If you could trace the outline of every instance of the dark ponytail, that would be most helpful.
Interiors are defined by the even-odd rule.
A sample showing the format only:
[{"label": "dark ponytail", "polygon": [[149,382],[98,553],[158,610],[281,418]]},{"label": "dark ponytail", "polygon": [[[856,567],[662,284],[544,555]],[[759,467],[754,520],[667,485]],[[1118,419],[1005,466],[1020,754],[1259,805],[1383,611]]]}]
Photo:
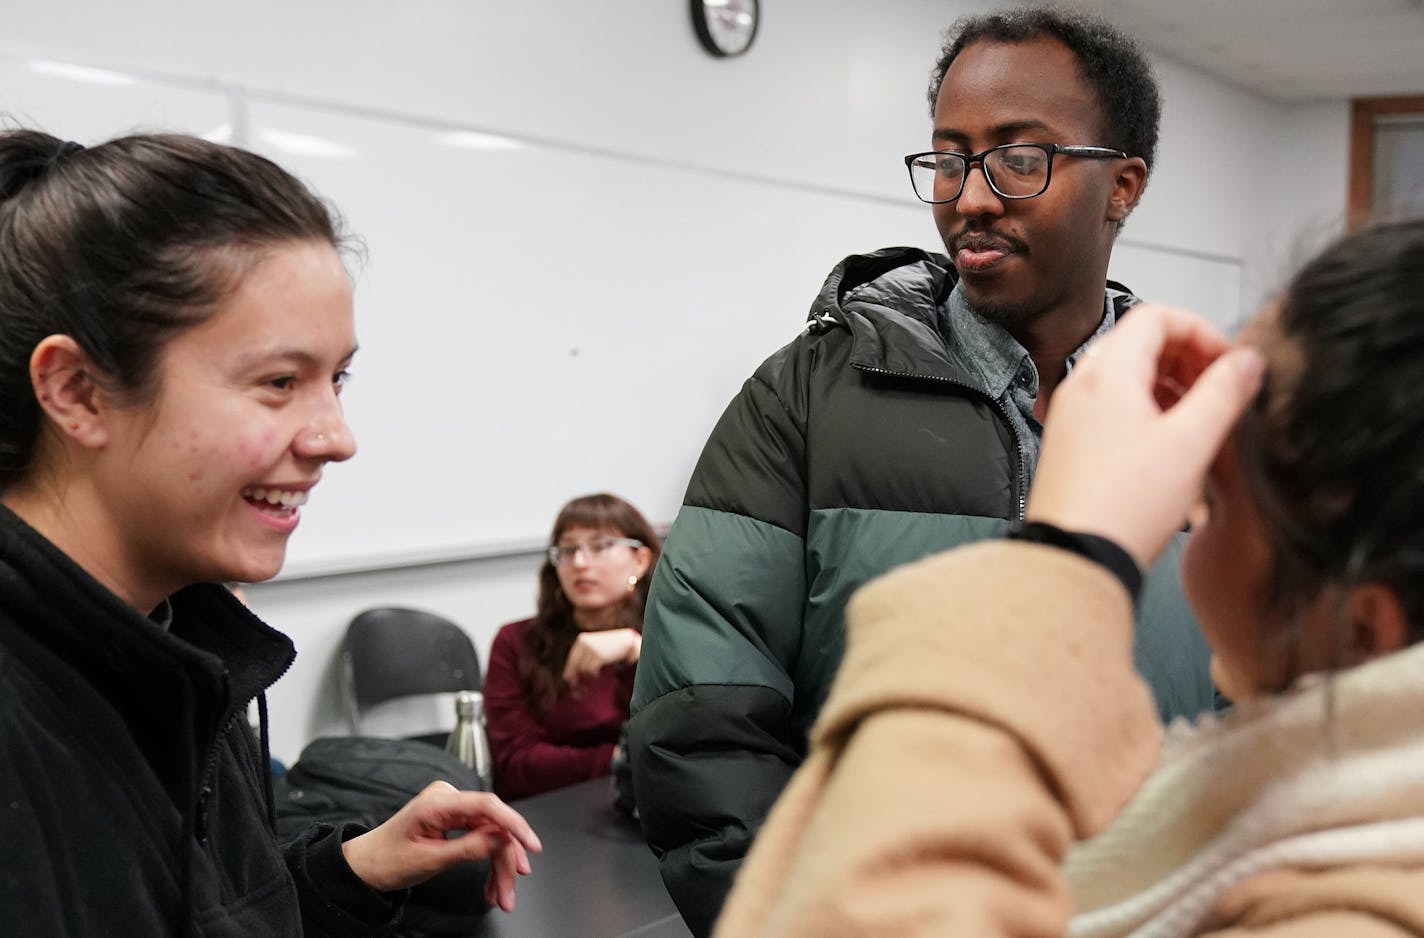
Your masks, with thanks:
[{"label": "dark ponytail", "polygon": [[9,200],[27,186],[44,176],[68,156],[83,149],[78,143],[61,141],[45,133],[29,130],[17,130],[4,135],[6,144],[0,150],[0,203]]},{"label": "dark ponytail", "polygon": [[28,373],[29,357],[41,339],[53,333],[71,335],[100,372],[93,377],[113,390],[141,400],[153,391],[160,351],[175,335],[207,318],[269,248],[294,241],[317,241],[341,248],[343,240],[335,214],[295,178],[264,158],[245,151],[182,135],[141,135],[121,138],[88,148],[31,130],[0,132],[0,490],[31,470],[42,419]]},{"label": "dark ponytail", "polygon": [[1325,590],[1380,581],[1395,590],[1409,619],[1411,642],[1424,638],[1424,381],[1419,380],[1424,361],[1424,218],[1376,225],[1340,240],[1304,266],[1289,285],[1273,326],[1285,348],[1284,367],[1271,369],[1264,392],[1242,422],[1241,464],[1274,545],[1267,599],[1272,610],[1292,619]]}]

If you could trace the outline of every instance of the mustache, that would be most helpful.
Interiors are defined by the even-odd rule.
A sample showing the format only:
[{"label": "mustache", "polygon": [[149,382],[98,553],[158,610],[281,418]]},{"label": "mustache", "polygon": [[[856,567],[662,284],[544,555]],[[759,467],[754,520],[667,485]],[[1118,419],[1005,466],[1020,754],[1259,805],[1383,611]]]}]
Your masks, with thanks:
[{"label": "mustache", "polygon": [[1007,254],[1026,252],[1028,246],[1021,240],[1011,235],[990,231],[964,229],[950,239],[949,245],[951,255],[963,249],[978,251],[996,250]]}]

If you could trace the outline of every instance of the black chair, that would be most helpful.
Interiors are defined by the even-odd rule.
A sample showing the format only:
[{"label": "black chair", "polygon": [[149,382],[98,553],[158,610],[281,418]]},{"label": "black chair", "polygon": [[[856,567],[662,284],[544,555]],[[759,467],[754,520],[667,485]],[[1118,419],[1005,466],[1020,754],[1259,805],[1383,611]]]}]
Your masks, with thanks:
[{"label": "black chair", "polygon": [[344,696],[354,735],[417,739],[443,746],[455,722],[454,698],[459,691],[482,691],[482,680],[479,656],[466,632],[454,623],[431,612],[397,607],[382,607],[363,611],[350,622],[343,644]]}]

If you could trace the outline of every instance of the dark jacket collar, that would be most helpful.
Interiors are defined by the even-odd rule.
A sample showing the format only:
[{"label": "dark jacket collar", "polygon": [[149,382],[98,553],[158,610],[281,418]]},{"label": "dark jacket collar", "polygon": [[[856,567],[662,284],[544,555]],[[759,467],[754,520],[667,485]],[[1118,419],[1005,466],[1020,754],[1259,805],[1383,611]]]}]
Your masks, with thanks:
[{"label": "dark jacket collar", "polygon": [[192,778],[186,766],[197,748],[204,751],[221,730],[239,716],[249,701],[284,673],[296,655],[289,639],[256,618],[221,585],[196,585],[172,595],[173,625],[167,632],[113,594],[14,513],[0,505],[0,653],[20,654],[37,674],[79,695],[101,695],[182,805]]}]

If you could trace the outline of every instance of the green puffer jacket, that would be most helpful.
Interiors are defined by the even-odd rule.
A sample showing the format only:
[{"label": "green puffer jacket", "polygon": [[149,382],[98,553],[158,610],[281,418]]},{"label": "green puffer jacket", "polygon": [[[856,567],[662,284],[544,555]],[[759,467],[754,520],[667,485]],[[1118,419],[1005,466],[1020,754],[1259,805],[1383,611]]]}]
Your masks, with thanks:
[{"label": "green puffer jacket", "polygon": [[[653,579],[629,727],[634,783],[644,832],[661,861],[663,879],[695,935],[708,933],[752,837],[805,752],[806,735],[830,687],[844,648],[843,610],[853,590],[884,571],[960,544],[999,534],[1022,513],[1027,484],[1015,436],[1003,407],[955,364],[945,345],[938,309],[956,282],[946,258],[915,249],[892,248],[846,259],[832,272],[813,307],[807,330],[765,362],[732,401],[707,442]],[[1155,692],[1163,719],[1206,711],[1214,705],[1207,646],[1181,593],[1175,547],[1146,578],[1139,610],[1137,664]],[[1129,294],[1109,292],[1121,313],[1135,300]]]}]

